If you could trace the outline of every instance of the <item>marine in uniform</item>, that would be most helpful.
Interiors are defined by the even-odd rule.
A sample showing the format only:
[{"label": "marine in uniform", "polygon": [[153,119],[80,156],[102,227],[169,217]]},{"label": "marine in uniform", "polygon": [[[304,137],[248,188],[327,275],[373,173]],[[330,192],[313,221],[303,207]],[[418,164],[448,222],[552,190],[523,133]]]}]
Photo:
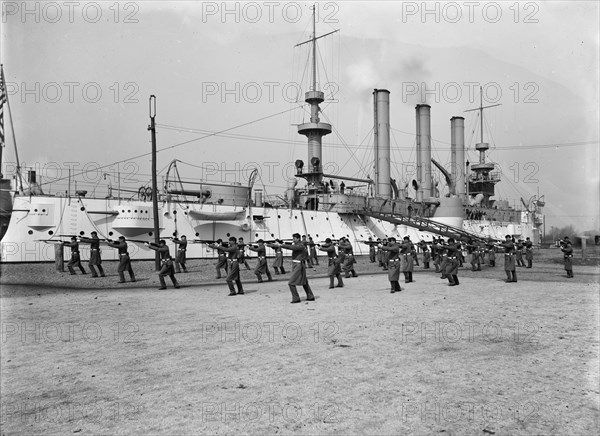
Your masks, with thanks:
[{"label": "marine in uniform", "polygon": [[495,267],[495,261],[496,257],[495,252],[495,246],[491,241],[486,244],[488,256],[489,266],[494,267]]},{"label": "marine in uniform", "polygon": [[367,242],[362,242],[366,244],[369,246],[369,257],[370,263],[375,263],[376,261],[376,247],[378,244],[377,242],[373,241],[372,237],[369,237]]},{"label": "marine in uniform", "polygon": [[395,238],[389,237],[387,245],[381,245],[380,249],[388,253],[389,253],[388,266],[388,280],[390,281],[391,289],[391,293],[403,291],[399,283],[399,276],[401,267],[400,254],[400,246],[396,242]]},{"label": "marine in uniform", "polygon": [[517,282],[516,270],[515,253],[515,245],[510,235],[507,235],[504,242],[498,244],[504,248],[504,267],[507,277],[507,283],[513,282]]},{"label": "marine in uniform", "polygon": [[101,277],[105,277],[105,273],[101,264],[102,263],[101,259],[100,240],[97,235],[97,231],[93,231],[91,234],[91,238],[84,237],[80,237],[81,243],[90,243],[90,256],[88,265],[91,272],[93,278],[98,277],[98,273],[96,271],[94,267],[97,267]]},{"label": "marine in uniform", "polygon": [[62,245],[65,246],[70,247],[71,251],[71,257],[67,265],[67,267],[71,275],[77,275],[73,267],[78,267],[83,275],[87,273],[81,264],[80,257],[79,244],[76,236],[71,236],[71,242],[62,242]]},{"label": "marine in uniform", "polygon": [[449,238],[447,244],[444,244],[444,248],[446,249],[446,254],[447,256],[445,270],[445,275],[449,282],[449,286],[458,286],[459,284],[458,274],[459,262],[458,256],[460,251],[460,247],[453,238]]},{"label": "marine in uniform", "polygon": [[176,238],[172,238],[172,241],[177,245],[175,262],[175,272],[180,273],[182,268],[184,273],[187,273],[186,264],[186,254],[188,242],[186,236],[182,234],[181,239]]},{"label": "marine in uniform", "polygon": [[327,273],[330,279],[330,284],[329,289],[334,289],[334,277],[337,278],[337,287],[344,287],[343,281],[341,275],[341,264],[343,261],[344,254],[342,251],[339,256],[336,252],[335,246],[330,238],[326,238],[325,243],[319,247],[319,250],[327,253],[328,259],[328,271]]},{"label": "marine in uniform", "polygon": [[[220,251],[217,251],[217,256],[218,256],[217,260],[216,269],[217,276],[216,274],[216,279],[220,279],[221,277],[221,269],[224,269],[226,274],[227,274],[228,271],[227,256],[224,252]],[[213,245],[221,246],[223,243],[222,239],[218,239],[214,244],[209,244],[209,247],[214,248]]]},{"label": "marine in uniform", "polygon": [[429,269],[430,267],[431,256],[431,252],[428,247],[425,241],[420,241],[418,244],[423,253],[423,264],[424,264],[423,268],[425,269]]},{"label": "marine in uniform", "polygon": [[431,254],[433,259],[433,263],[435,268],[435,272],[438,273],[440,272],[441,253],[441,249],[438,244],[438,240],[437,238],[433,238],[431,248]]},{"label": "marine in uniform", "polygon": [[439,238],[438,241],[438,246],[440,261],[440,265],[441,279],[446,279],[447,277],[446,273],[446,269],[448,262],[448,255],[446,246],[445,246],[443,238]]},{"label": "marine in uniform", "polygon": [[567,278],[574,278],[573,271],[572,261],[573,255],[573,250],[571,242],[568,237],[564,237],[561,243],[561,250],[563,253],[564,267],[567,273]]},{"label": "marine in uniform", "polygon": [[525,259],[527,262],[527,267],[525,268],[532,268],[533,254],[533,244],[529,237],[527,237],[525,243],[524,241],[525,255]]},{"label": "marine in uniform", "polygon": [[402,243],[400,245],[400,250],[401,270],[405,277],[405,283],[409,283],[413,282],[412,275],[414,265],[413,260],[414,262],[413,251],[414,247],[408,236],[405,236]]},{"label": "marine in uniform", "polygon": [[[309,243],[307,239],[306,240],[306,235],[302,235],[301,239],[301,243],[305,246],[307,253],[311,252],[309,250]],[[313,263],[311,258],[310,255],[307,255],[306,262],[308,266],[312,268],[313,267]]]},{"label": "marine in uniform", "polygon": [[253,273],[257,276],[258,282],[263,282],[262,274],[266,274],[268,281],[272,281],[272,277],[268,267],[266,255],[266,248],[262,239],[257,240],[258,245],[255,247],[251,245],[247,245],[249,249],[257,253],[257,265]]},{"label": "marine in uniform", "polygon": [[276,239],[275,244],[271,243],[266,243],[267,247],[272,248],[275,252],[275,259],[272,265],[276,275],[279,275],[281,270],[281,274],[285,274],[286,272],[283,265],[283,252],[281,248],[282,240]]},{"label": "marine in uniform", "polygon": [[[241,253],[237,244],[237,239],[233,236],[229,238],[229,244],[228,246],[213,244],[208,245],[212,248],[216,249],[220,252],[227,253],[228,274],[226,279],[230,292],[228,296],[243,295],[244,293],[241,281],[239,268],[240,260],[239,260]],[[237,295],[234,285],[234,281],[237,286]]]},{"label": "marine in uniform", "polygon": [[523,261],[523,253],[524,247],[523,240],[519,239],[516,244],[515,251],[515,258],[517,266],[521,267],[525,267],[525,263]]},{"label": "marine in uniform", "polygon": [[167,289],[166,284],[164,277],[169,276],[175,288],[181,288],[177,281],[175,277],[175,272],[174,263],[172,258],[170,254],[170,250],[166,244],[165,240],[160,240],[158,246],[154,243],[146,242],[145,245],[149,248],[159,253],[161,262],[161,268],[158,273],[160,284],[159,290]]},{"label": "marine in uniform", "polygon": [[342,266],[342,270],[345,274],[345,278],[354,277],[358,276],[355,271],[354,264],[356,263],[356,259],[354,258],[352,245],[347,238],[343,237],[339,240],[338,246],[339,250],[344,250],[345,257]]},{"label": "marine in uniform", "polygon": [[302,244],[300,234],[294,232],[292,244],[285,244],[281,245],[281,248],[292,251],[292,271],[288,283],[292,295],[292,299],[291,303],[300,303],[301,301],[296,286],[302,285],[306,293],[306,301],[314,301],[315,299],[307,279],[306,272],[306,260],[308,256],[306,246]]},{"label": "marine in uniform", "polygon": [[390,253],[391,252],[382,249],[382,247],[387,245],[388,244],[388,240],[389,239],[385,238],[381,241],[381,245],[378,246],[378,253],[380,254],[380,258],[379,265],[380,266],[382,267],[384,271],[389,269],[388,268],[388,264]]},{"label": "marine in uniform", "polygon": [[314,265],[319,265],[319,264],[316,247],[316,243],[314,243],[313,238],[309,236],[308,245],[310,250],[310,254],[309,257]]},{"label": "marine in uniform", "polygon": [[118,249],[119,258],[118,273],[120,278],[119,283],[125,283],[124,271],[128,271],[132,283],[136,281],[134,273],[132,268],[130,259],[128,251],[128,246],[126,240],[124,236],[119,236],[117,243],[109,240],[107,242],[108,246]]},{"label": "marine in uniform", "polygon": [[251,268],[246,259],[245,254],[245,249],[246,245],[244,241],[243,237],[239,237],[237,245],[239,250],[239,253],[238,262],[241,266],[241,264],[245,265],[246,269],[250,271]]}]

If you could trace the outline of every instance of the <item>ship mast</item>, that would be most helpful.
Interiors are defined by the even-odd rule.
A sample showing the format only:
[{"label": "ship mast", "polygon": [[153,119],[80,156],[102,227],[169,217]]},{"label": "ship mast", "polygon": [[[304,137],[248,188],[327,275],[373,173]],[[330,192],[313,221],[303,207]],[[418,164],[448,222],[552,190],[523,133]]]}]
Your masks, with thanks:
[{"label": "ship mast", "polygon": [[317,80],[316,40],[322,38],[338,31],[336,30],[320,36],[316,37],[316,6],[313,4],[313,31],[312,38],[296,45],[296,47],[312,42],[311,52],[312,62],[312,75],[311,79],[310,90],[305,93],[305,102],[309,104],[311,112],[310,122],[298,125],[298,133],[307,137],[308,141],[308,157],[309,171],[303,173],[302,169],[305,164],[300,160],[296,160],[296,167],[298,172],[295,176],[305,178],[308,184],[309,192],[315,193],[322,192],[321,183],[323,177],[322,164],[322,137],[333,132],[330,124],[320,122],[319,116],[320,108],[319,104],[324,101],[324,93],[318,89]]},{"label": "ship mast", "polygon": [[464,112],[479,111],[480,121],[480,142],[476,144],[475,148],[479,153],[479,163],[471,165],[472,175],[467,175],[468,190],[468,194],[475,196],[482,193],[483,197],[481,205],[485,207],[490,207],[490,197],[495,196],[495,190],[494,185],[500,181],[500,174],[492,172],[495,167],[495,163],[491,162],[486,162],[485,157],[485,153],[489,148],[489,143],[484,143],[483,128],[483,110],[489,108],[501,105],[498,104],[483,106],[482,87],[480,87],[480,107],[468,110]]}]

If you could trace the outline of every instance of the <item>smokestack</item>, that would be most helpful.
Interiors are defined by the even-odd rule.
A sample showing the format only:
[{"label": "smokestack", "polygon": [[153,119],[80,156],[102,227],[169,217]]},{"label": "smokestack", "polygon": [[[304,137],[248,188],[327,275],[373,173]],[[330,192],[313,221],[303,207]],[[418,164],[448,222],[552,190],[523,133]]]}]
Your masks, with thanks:
[{"label": "smokestack", "polygon": [[418,186],[417,193],[417,201],[422,201],[422,192],[420,188],[421,184],[422,174],[421,149],[420,121],[420,116],[419,105],[415,106],[416,124],[416,178]]},{"label": "smokestack", "polygon": [[375,123],[374,127],[375,139],[375,195],[380,198],[387,199],[391,199],[390,170],[390,134],[389,111],[389,91],[384,89],[376,89],[373,91],[374,99]]},{"label": "smokestack", "polygon": [[418,181],[419,185],[419,191],[422,195],[417,194],[417,200],[426,199],[432,197],[432,180],[431,157],[431,144],[430,121],[430,106],[426,104],[420,104],[415,107],[418,112],[418,136],[419,152],[418,154],[421,166],[420,177]]},{"label": "smokestack", "polygon": [[465,187],[465,171],[466,173],[465,162],[464,135],[464,117],[452,117],[451,120],[451,175],[453,183],[450,193],[451,195],[455,194],[462,198],[464,197],[466,192]]}]

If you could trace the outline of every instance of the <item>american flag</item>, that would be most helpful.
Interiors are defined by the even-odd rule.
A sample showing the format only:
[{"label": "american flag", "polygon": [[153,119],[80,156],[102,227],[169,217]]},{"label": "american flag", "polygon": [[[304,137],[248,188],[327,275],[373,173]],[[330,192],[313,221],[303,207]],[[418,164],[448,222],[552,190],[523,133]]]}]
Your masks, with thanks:
[{"label": "american flag", "polygon": [[5,86],[4,75],[2,66],[0,66],[0,146],[3,147],[5,146],[4,123],[4,105],[6,102],[6,97]]}]

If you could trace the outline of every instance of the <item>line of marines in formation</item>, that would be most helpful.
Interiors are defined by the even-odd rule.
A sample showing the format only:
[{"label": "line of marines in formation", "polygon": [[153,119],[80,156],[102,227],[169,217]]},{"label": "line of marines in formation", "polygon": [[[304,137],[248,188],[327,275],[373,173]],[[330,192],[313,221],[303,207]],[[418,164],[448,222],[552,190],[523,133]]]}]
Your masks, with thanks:
[{"label": "line of marines in formation", "polygon": [[[369,246],[369,258],[372,263],[378,262],[380,267],[387,271],[392,293],[403,291],[398,281],[402,272],[406,283],[412,283],[414,266],[419,266],[417,246],[422,253],[423,269],[429,269],[432,261],[436,272],[441,273],[441,279],[448,279],[448,286],[459,286],[458,269],[465,261],[463,250],[465,250],[473,271],[479,271],[487,253],[489,266],[495,267],[496,249],[504,252],[504,267],[507,277],[506,282],[517,282],[516,266],[532,268],[533,258],[533,244],[529,239],[515,241],[514,237],[507,235],[505,241],[458,241],[453,238],[435,238],[430,242],[421,241],[414,244],[407,235],[399,242],[393,237],[375,240],[361,241]],[[336,241],[328,238],[322,243],[315,243],[311,237],[294,233],[291,240],[276,239],[271,241],[257,240],[255,244],[245,244],[243,238],[229,237],[227,243],[220,239],[213,241],[191,241],[208,243],[209,247],[217,251],[216,278],[221,279],[221,269],[225,270],[230,296],[243,295],[244,291],[240,276],[240,265],[251,269],[246,259],[245,248],[257,254],[257,264],[254,270],[258,282],[263,282],[262,276],[266,275],[268,282],[273,280],[267,262],[266,247],[273,249],[276,256],[272,265],[276,275],[286,274],[283,262],[283,250],[291,251],[292,270],[288,283],[292,297],[292,304],[301,302],[296,286],[302,286],[306,294],[306,301],[314,301],[314,297],[306,276],[306,268],[319,264],[317,250],[327,253],[329,289],[345,286],[341,274],[345,273],[345,278],[358,276],[354,266],[356,262],[350,241],[345,236]],[[108,246],[118,250],[119,258],[118,272],[120,284],[125,282],[125,272],[129,273],[131,282],[136,281],[128,251],[127,239],[121,235],[118,240],[100,239],[95,231],[89,237],[71,236],[71,242],[65,241],[61,245],[71,247],[71,257],[67,265],[70,274],[76,274],[74,267],[79,267],[82,274],[87,274],[81,263],[79,243],[90,244],[89,265],[92,277],[105,277],[100,254],[100,243],[105,242]],[[131,240],[145,245],[149,248],[158,252],[161,260],[161,267],[158,273],[161,289],[166,289],[165,277],[169,277],[175,288],[180,288],[174,273],[187,272],[186,255],[188,242],[186,236],[168,238],[177,245],[175,258],[171,257],[169,248],[163,238],[157,244],[144,241]],[[573,248],[568,236],[560,241],[567,277],[573,278],[572,264]]]}]

